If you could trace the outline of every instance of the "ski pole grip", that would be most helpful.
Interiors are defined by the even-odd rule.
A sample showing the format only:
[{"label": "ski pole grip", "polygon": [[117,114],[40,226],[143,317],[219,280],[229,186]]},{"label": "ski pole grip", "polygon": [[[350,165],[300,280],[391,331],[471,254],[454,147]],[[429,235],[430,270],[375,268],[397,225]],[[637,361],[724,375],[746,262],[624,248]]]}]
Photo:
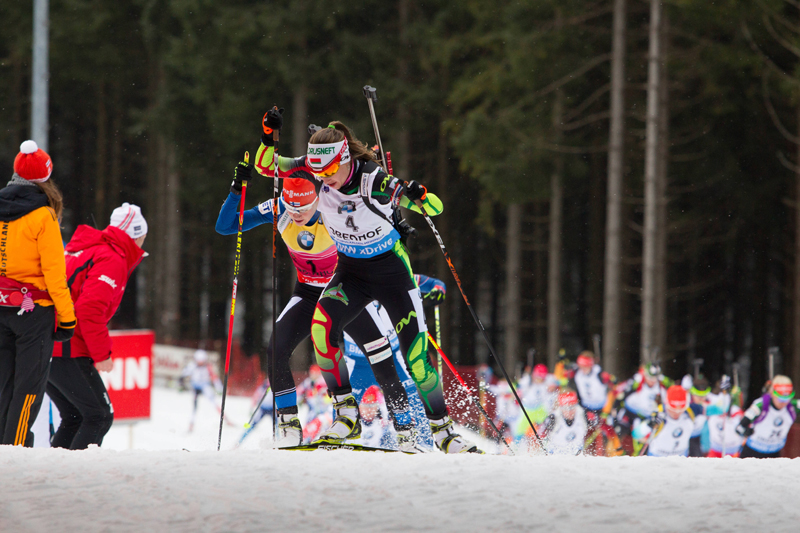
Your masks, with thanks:
[{"label": "ski pole grip", "polygon": [[363,93],[366,98],[373,101],[373,102],[377,102],[377,89],[371,86],[368,85],[363,87]]}]

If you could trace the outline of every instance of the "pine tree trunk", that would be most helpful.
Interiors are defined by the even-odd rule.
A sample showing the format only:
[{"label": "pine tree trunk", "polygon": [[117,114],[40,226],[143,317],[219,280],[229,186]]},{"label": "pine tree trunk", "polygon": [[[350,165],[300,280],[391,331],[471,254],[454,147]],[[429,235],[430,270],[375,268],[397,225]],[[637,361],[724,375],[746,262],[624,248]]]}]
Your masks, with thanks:
[{"label": "pine tree trunk", "polygon": [[[448,289],[447,305],[440,306],[440,325],[442,329],[442,341],[448,345],[443,348],[447,354],[453,353],[453,357],[459,357],[458,343],[451,338],[451,332],[459,329],[451,327],[451,321],[456,324],[460,317],[460,312],[463,307],[462,298],[449,267],[443,254],[436,252],[436,270],[437,278],[445,282]],[[436,154],[436,192],[445,207],[452,206],[450,194],[450,186],[448,176],[450,169],[448,154],[448,137],[444,129],[440,127],[438,138]],[[445,243],[450,243],[448,217],[437,217],[436,226]],[[445,93],[448,86],[449,77],[444,72],[440,78],[440,90]],[[439,124],[444,124],[448,117],[447,107],[442,105]]]},{"label": "pine tree trunk", "polygon": [[174,341],[179,339],[180,331],[180,307],[181,275],[180,271],[181,245],[180,193],[180,177],[177,169],[176,152],[176,145],[168,140],[164,147],[164,198],[165,209],[164,222],[165,226],[164,239],[163,284],[161,288],[162,297],[161,322],[165,340]]},{"label": "pine tree trunk", "polygon": [[[549,223],[548,266],[548,288],[547,337],[548,341],[547,356],[549,368],[554,368],[558,358],[558,353],[561,346],[561,323],[562,315],[561,288],[562,215],[563,191],[561,180],[563,171],[563,156],[559,153],[556,157],[556,167],[551,178],[551,193]],[[563,99],[563,92],[559,89],[556,94],[553,112],[553,121],[556,143],[560,142],[561,136],[561,123]]]},{"label": "pine tree trunk", "polygon": [[522,290],[521,269],[522,205],[518,203],[511,203],[507,208],[506,259],[505,269],[506,271],[504,336],[505,334],[505,353],[504,364],[511,373],[516,367],[520,353],[521,329],[521,294]]},{"label": "pine tree trunk", "polygon": [[533,318],[535,346],[538,353],[546,360],[547,348],[546,308],[544,303],[547,297],[546,278],[545,251],[548,245],[544,224],[538,221],[544,217],[544,202],[535,202],[534,207],[535,220],[533,234],[533,244],[535,252],[534,259],[534,309]]},{"label": "pine tree trunk", "polygon": [[608,370],[614,374],[623,371],[620,337],[622,326],[621,306],[623,293],[622,280],[622,204],[624,169],[623,164],[625,127],[625,58],[626,36],[626,0],[614,0],[611,90],[611,116],[609,141],[606,232],[604,306],[603,311],[603,359]]},{"label": "pine tree trunk", "polygon": [[308,114],[308,88],[306,84],[301,84],[296,87],[293,95],[292,116],[292,154],[305,154],[309,137],[308,132],[309,117]]},{"label": "pine tree trunk", "polygon": [[[308,108],[308,88],[306,84],[301,84],[296,89],[293,95],[292,120],[292,154],[303,154],[307,152],[308,134],[307,127],[309,123]],[[290,361],[293,370],[306,371],[314,359],[313,348],[309,338],[300,343]],[[283,270],[290,270],[291,280],[296,280],[296,271],[292,263],[289,268]],[[269,331],[272,327],[271,315],[264,314],[264,321],[269,320]],[[271,252],[267,254],[270,271],[272,266]],[[271,291],[271,282],[264,286]],[[265,292],[269,297],[271,308],[271,294]],[[270,338],[266,340],[267,344],[271,342]],[[280,313],[280,308],[274,311]],[[288,257],[285,253],[283,257]]]},{"label": "pine tree trunk", "polygon": [[[395,159],[394,169],[395,175],[405,180],[416,179],[412,176],[411,157],[411,131],[409,107],[403,100],[402,95],[397,112],[397,116],[399,124],[399,157]],[[408,57],[409,43],[408,33],[409,13],[409,0],[398,0],[399,33],[401,48],[398,61],[398,71],[399,83],[401,87],[407,87],[409,83],[409,61]]]},{"label": "pine tree trunk", "polygon": [[[105,212],[110,215],[110,211],[117,207],[121,204],[120,199],[120,191],[122,175],[122,157],[123,125],[122,121],[124,114],[119,110],[122,108],[119,82],[113,83],[113,107],[111,124],[112,124],[111,166],[109,176],[107,192],[107,204],[108,210]],[[101,225],[105,224],[107,220],[102,222],[98,221]]]},{"label": "pine tree trunk", "polygon": [[[795,198],[795,260],[794,269],[793,312],[792,335],[793,348],[792,352],[793,356],[791,366],[791,378],[795,384],[800,384],[800,143],[796,147],[796,154],[797,168],[795,176],[795,187],[796,191]],[[798,135],[800,135],[800,105],[797,109]]]},{"label": "pine tree trunk", "polygon": [[668,228],[667,224],[668,214],[667,184],[669,145],[669,92],[667,67],[668,20],[665,12],[662,17],[661,38],[661,63],[659,93],[659,122],[657,184],[657,229],[655,284],[655,304],[654,345],[659,347],[662,355],[662,360],[667,360],[666,354],[667,328],[667,313],[668,265],[667,260]]},{"label": "pine tree trunk", "polygon": [[586,342],[591,342],[593,334],[603,334],[603,286],[605,213],[605,192],[606,182],[603,165],[601,164],[600,157],[596,157],[591,174],[591,184],[589,206],[589,221],[587,249],[587,276],[588,326]]},{"label": "pine tree trunk", "polygon": [[647,110],[645,162],[645,194],[643,264],[642,269],[642,313],[640,357],[642,362],[650,361],[651,353],[655,348],[655,328],[656,306],[655,302],[656,254],[658,235],[658,178],[659,118],[660,52],[661,0],[651,0],[649,67],[648,72]]},{"label": "pine tree trunk", "polygon": [[108,132],[107,125],[108,121],[106,100],[107,96],[106,91],[105,82],[100,79],[97,89],[97,126],[96,149],[96,171],[94,193],[94,203],[93,216],[98,229],[102,229],[105,227],[106,213],[106,185],[108,158]]}]

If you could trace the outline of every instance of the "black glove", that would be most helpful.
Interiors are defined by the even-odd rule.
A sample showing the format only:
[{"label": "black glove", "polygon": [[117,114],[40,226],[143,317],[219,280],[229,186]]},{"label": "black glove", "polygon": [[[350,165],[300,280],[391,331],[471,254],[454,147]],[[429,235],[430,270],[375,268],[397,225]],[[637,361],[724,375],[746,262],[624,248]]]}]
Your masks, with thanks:
[{"label": "black glove", "polygon": [[650,427],[655,428],[665,421],[665,416],[663,412],[655,412],[650,415],[648,422],[647,422]]},{"label": "black glove", "polygon": [[410,201],[415,202],[418,200],[424,200],[427,194],[427,190],[424,186],[413,180],[406,183],[405,186],[405,195]]},{"label": "black glove", "polygon": [[741,423],[735,429],[736,433],[743,437],[747,437],[751,436],[754,432],[754,428],[750,426],[746,426]]},{"label": "black glove", "polygon": [[75,327],[66,328],[58,326],[52,337],[55,342],[62,342],[70,340],[73,336]]},{"label": "black glove", "polygon": [[254,165],[243,162],[239,162],[235,168],[233,182],[232,180],[230,191],[235,194],[240,195],[242,190],[242,182],[251,179],[251,171]]},{"label": "black glove", "polygon": [[268,110],[264,116],[263,123],[262,144],[266,146],[272,146],[274,145],[272,136],[273,130],[281,130],[283,123],[282,115],[284,111],[284,108],[278,108],[277,106],[273,106],[274,107]]}]

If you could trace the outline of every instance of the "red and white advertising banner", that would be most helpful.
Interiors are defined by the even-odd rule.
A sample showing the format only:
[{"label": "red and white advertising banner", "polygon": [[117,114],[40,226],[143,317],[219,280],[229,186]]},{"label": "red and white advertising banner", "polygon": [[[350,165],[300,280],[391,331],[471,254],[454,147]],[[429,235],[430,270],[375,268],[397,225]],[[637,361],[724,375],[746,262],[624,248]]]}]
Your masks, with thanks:
[{"label": "red and white advertising banner", "polygon": [[151,403],[152,363],[153,348],[155,336],[153,330],[112,330],[110,334],[112,339],[112,351],[113,369],[109,372],[101,372],[100,374],[108,391],[109,397],[114,409],[114,422],[143,420],[150,418]]}]

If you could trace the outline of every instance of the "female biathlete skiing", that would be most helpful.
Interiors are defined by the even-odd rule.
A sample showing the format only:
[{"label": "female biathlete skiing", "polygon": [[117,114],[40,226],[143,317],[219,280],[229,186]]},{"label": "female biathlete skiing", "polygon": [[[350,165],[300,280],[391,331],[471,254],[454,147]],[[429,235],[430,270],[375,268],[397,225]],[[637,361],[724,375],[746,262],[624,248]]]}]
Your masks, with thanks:
[{"label": "female biathlete skiing", "polygon": [[[297,272],[298,278],[291,298],[276,322],[275,376],[270,380],[273,385],[278,421],[278,448],[301,445],[303,432],[298,416],[297,394],[289,363],[291,355],[300,342],[309,336],[315,306],[324,288],[333,275],[337,261],[336,248],[316,208],[318,201],[314,185],[304,179],[286,179],[277,209],[278,229],[286,245]],[[413,422],[405,389],[399,379],[390,345],[383,332],[383,323],[373,306],[367,306],[347,327],[346,331],[366,355],[376,379],[383,391],[397,434],[398,447],[403,451],[417,452]],[[238,228],[238,208],[242,187],[242,180],[249,180],[251,166],[241,162],[236,168],[231,190],[219,214],[215,230],[222,235],[236,234]],[[248,230],[260,225],[273,223],[275,210],[271,199],[245,212],[242,229]]]},{"label": "female biathlete skiing", "polygon": [[[448,414],[439,375],[429,363],[427,352],[427,330],[420,291],[414,279],[407,251],[393,222],[393,215],[398,205],[420,212],[414,201],[421,201],[429,215],[442,213],[442,202],[415,181],[406,184],[383,171],[376,161],[375,154],[356,138],[344,124],[337,121],[313,134],[309,142],[307,155],[296,158],[280,157],[278,176],[302,178],[314,184],[319,194],[319,209],[338,251],[338,261],[333,277],[327,284],[313,312],[311,335],[318,363],[334,402],[336,416],[330,428],[321,435],[317,441],[338,443],[358,435],[361,430],[358,406],[352,393],[348,372],[340,346],[341,332],[375,299],[385,308],[393,323],[410,373],[419,391],[437,446],[446,453],[480,452],[475,445],[454,432],[453,423]],[[258,173],[273,177],[274,149],[271,132],[282,127],[282,111],[275,107],[264,116],[264,133],[255,164]]]}]

